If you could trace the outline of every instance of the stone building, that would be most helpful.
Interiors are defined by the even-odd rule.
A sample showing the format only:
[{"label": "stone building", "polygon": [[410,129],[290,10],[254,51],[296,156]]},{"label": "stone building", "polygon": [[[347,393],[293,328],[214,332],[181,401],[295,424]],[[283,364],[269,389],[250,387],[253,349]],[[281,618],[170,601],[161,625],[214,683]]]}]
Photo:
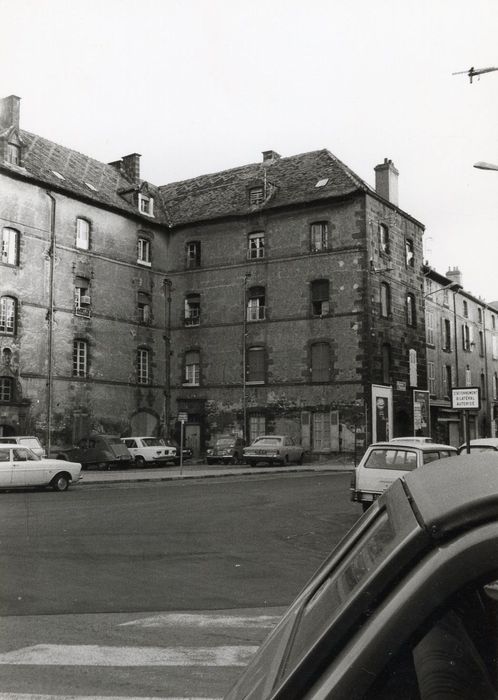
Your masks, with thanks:
[{"label": "stone building", "polygon": [[459,446],[466,440],[465,425],[461,412],[451,407],[451,388],[480,387],[480,409],[469,411],[469,438],[497,436],[498,401],[498,306],[496,302],[490,304],[466,291],[462,284],[462,275],[458,268],[452,268],[444,276],[425,265],[425,298],[428,387],[430,394],[432,436],[439,441]]},{"label": "stone building", "polygon": [[425,323],[423,308],[422,225],[397,206],[397,171],[389,159],[377,167],[375,190],[326,150],[284,158],[266,150],[262,162],[159,187],[140,179],[140,155],[133,153],[107,165],[20,129],[19,98],[12,96],[0,101],[0,231],[2,238],[0,271],[0,432],[38,434],[48,445],[73,443],[90,428],[122,435],[178,433],[178,412],[186,413],[185,440],[199,453],[216,433],[235,432],[250,438],[263,432],[288,432],[316,454],[359,448],[372,439],[424,431],[416,398],[426,390]]}]

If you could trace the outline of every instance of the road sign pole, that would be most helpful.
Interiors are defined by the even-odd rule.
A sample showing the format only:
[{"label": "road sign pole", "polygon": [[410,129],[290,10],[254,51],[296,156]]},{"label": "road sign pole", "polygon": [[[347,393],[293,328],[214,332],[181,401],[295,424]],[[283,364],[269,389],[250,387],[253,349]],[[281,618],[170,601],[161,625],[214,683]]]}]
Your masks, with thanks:
[{"label": "road sign pole", "polygon": [[180,438],[180,475],[182,475],[183,463],[183,447],[184,427],[184,421],[182,420],[180,424],[181,425]]},{"label": "road sign pole", "polygon": [[466,442],[466,450],[467,454],[470,454],[470,440],[469,419],[469,410],[465,410],[464,412],[465,416],[465,420]]}]

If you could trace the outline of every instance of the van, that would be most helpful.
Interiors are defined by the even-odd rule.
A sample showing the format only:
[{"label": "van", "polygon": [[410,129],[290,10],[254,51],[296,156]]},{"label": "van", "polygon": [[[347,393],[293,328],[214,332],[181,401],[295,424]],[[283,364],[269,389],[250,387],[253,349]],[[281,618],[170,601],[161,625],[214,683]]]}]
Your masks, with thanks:
[{"label": "van", "polygon": [[353,473],[351,483],[351,500],[362,504],[363,510],[367,509],[394,481],[407,473],[425,464],[457,455],[457,450],[454,446],[434,443],[416,443],[408,441],[384,442],[371,444]]}]

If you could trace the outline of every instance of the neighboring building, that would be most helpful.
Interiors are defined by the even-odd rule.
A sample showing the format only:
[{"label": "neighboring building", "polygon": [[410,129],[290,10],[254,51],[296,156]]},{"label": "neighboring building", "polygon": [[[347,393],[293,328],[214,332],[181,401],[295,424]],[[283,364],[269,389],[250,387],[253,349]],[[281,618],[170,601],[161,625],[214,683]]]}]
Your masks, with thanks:
[{"label": "neighboring building", "polygon": [[462,277],[458,268],[450,269],[445,276],[425,265],[425,300],[428,386],[430,394],[432,436],[439,441],[458,446],[466,440],[465,423],[460,411],[451,408],[451,389],[459,387],[480,387],[481,409],[469,411],[469,438],[497,435],[498,403],[498,303],[489,304],[465,291],[462,285]]},{"label": "neighboring building", "polygon": [[356,449],[372,439],[427,430],[415,397],[426,391],[425,322],[423,310],[422,225],[397,206],[397,171],[389,160],[376,167],[376,191],[326,150],[281,159],[273,150],[263,153],[263,162],[156,188],[140,179],[138,153],[107,165],[19,129],[19,98],[12,96],[0,101],[0,222],[2,242],[0,269],[0,432],[35,433],[51,444],[73,443],[90,428],[121,434],[159,434],[178,430],[178,412],[186,413],[186,440],[197,453],[218,432],[235,432],[251,438],[264,432],[289,432],[315,453]]},{"label": "neighboring building", "polygon": [[0,433],[36,433],[48,444],[72,444],[91,427],[120,434],[129,429],[141,433],[158,432],[164,408],[164,303],[163,280],[168,258],[168,226],[158,190],[139,178],[139,154],[132,154],[111,165],[102,163],[19,129],[19,98],[12,96],[0,101],[0,234],[2,242],[0,264]]}]

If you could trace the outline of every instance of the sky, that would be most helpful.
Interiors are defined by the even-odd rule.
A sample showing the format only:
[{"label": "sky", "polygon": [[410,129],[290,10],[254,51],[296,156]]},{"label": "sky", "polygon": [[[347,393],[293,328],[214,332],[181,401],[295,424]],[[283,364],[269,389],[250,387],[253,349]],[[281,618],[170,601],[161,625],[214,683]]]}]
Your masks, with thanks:
[{"label": "sky", "polygon": [[2,24],[0,96],[15,94],[21,97],[21,127],[107,163],[134,151],[141,154],[142,177],[158,185],[259,161],[263,150],[275,150],[284,157],[326,147],[373,187],[375,165],[390,157],[399,171],[399,206],[425,225],[424,259],[440,273],[459,266],[465,289],[487,301],[498,301],[498,172],[474,169],[475,161],[498,163],[498,73],[489,73],[471,85],[466,75],[451,74],[474,67],[498,66],[498,0],[491,0],[237,0],[0,0]]}]

